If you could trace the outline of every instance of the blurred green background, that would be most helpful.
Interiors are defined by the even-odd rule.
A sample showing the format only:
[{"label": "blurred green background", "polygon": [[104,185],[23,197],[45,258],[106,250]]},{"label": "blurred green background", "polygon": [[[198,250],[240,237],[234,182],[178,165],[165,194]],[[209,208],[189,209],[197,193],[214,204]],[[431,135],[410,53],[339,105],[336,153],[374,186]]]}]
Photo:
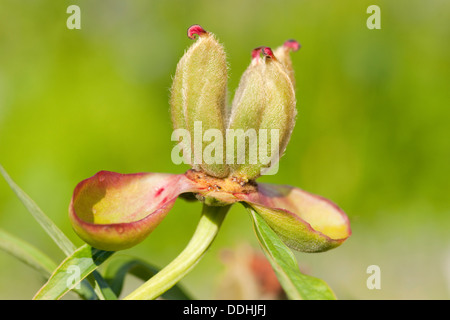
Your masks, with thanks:
[{"label": "blurred green background", "polygon": [[[216,34],[227,50],[230,69],[229,89],[232,96],[242,73],[250,62],[250,50],[261,45],[276,47],[289,38],[296,38],[303,48],[292,56],[296,71],[299,118],[277,176],[263,176],[259,181],[294,185],[331,199],[346,211],[351,221],[353,234],[341,247],[326,253],[297,255],[301,267],[310,274],[325,279],[340,299],[448,299],[450,295],[450,222],[449,180],[450,140],[450,1],[298,1],[74,1],[30,1],[0,0],[0,162],[13,178],[78,246],[83,243],[72,230],[66,213],[73,189],[78,182],[102,170],[130,173],[143,171],[182,173],[189,167],[173,165],[170,156],[172,146],[168,100],[171,81],[178,60],[191,42],[185,32],[191,24],[199,24]],[[215,298],[224,266],[220,259],[220,250],[246,243],[257,246],[248,213],[237,204],[231,211],[210,251],[182,283],[197,299]],[[200,204],[179,201],[160,226],[141,244],[127,251],[159,266],[167,264],[183,249],[192,234],[199,217]],[[0,227],[30,242],[59,262],[64,256],[20,203],[4,180],[0,178]],[[0,299],[30,299],[43,283],[36,272],[0,251]],[[381,7],[381,30],[368,30],[366,7],[375,3]],[[81,7],[81,30],[68,30],[66,8],[72,3]],[[369,290],[366,285],[369,265],[378,265],[381,270],[381,290]],[[130,278],[130,290],[139,283]]]}]

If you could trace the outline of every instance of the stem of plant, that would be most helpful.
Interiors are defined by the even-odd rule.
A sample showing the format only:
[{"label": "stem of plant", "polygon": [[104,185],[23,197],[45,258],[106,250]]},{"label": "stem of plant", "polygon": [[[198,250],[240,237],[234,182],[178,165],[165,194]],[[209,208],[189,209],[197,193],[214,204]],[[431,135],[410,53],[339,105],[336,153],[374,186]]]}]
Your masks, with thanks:
[{"label": "stem of plant", "polygon": [[211,206],[203,205],[202,214],[194,234],[186,247],[172,262],[141,286],[123,299],[128,300],[148,300],[155,299],[168,290],[184,277],[199,261],[208,249],[215,238],[230,206]]}]

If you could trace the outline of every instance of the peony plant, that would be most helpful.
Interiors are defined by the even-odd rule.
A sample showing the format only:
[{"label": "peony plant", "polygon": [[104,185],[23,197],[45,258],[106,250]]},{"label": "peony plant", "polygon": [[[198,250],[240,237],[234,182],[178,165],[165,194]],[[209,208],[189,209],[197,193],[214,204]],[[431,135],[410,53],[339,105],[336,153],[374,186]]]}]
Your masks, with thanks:
[{"label": "peony plant", "polygon": [[[194,24],[188,30],[188,37],[195,41],[184,54],[177,65],[170,96],[171,117],[174,130],[172,137],[177,143],[172,152],[174,162],[191,164],[191,169],[182,174],[158,173],[144,173],[126,174],[102,171],[80,182],[75,188],[69,207],[69,218],[74,230],[96,255],[105,254],[105,260],[115,252],[133,247],[143,241],[153,231],[169,212],[178,198],[192,199],[203,203],[201,218],[192,239],[178,257],[129,295],[124,299],[155,299],[166,293],[194,267],[213,242],[230,207],[237,203],[242,204],[250,214],[257,237],[283,288],[290,299],[334,299],[334,293],[323,281],[300,273],[296,259],[289,248],[302,252],[323,252],[339,246],[351,235],[348,217],[336,204],[322,197],[291,186],[256,182],[261,175],[276,173],[280,157],[284,154],[294,128],[297,114],[294,73],[290,53],[301,48],[297,41],[289,40],[274,50],[269,47],[258,47],[252,51],[250,64],[242,76],[231,105],[227,104],[227,92],[228,68],[224,49],[215,35]],[[50,279],[46,287],[51,288],[56,279]]]}]

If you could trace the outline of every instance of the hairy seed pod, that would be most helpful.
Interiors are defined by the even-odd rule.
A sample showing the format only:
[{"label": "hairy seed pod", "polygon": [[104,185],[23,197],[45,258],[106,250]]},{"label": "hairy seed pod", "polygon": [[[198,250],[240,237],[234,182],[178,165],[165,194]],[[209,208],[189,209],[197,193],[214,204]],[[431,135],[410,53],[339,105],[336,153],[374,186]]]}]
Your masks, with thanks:
[{"label": "hairy seed pod", "polygon": [[[294,87],[284,66],[275,56],[270,48],[262,47],[254,50],[252,54],[252,61],[242,77],[233,102],[227,133],[227,162],[235,155],[235,160],[231,166],[232,175],[247,180],[252,180],[263,174],[271,174],[266,168],[276,168],[280,157],[283,153],[290,138],[295,123],[296,111],[296,104]],[[259,57],[262,52],[263,58]]]},{"label": "hairy seed pod", "polygon": [[301,45],[295,40],[292,39],[285,41],[283,45],[278,47],[274,50],[274,54],[277,58],[285,67],[290,79],[291,79],[293,85],[295,88],[295,82],[294,71],[292,61],[290,56],[290,52],[293,51],[298,51],[301,47]]},{"label": "hairy seed pod", "polygon": [[223,47],[212,33],[206,31],[197,24],[188,28],[188,37],[194,39],[196,34],[199,38],[185,53],[178,63],[171,90],[171,96],[170,100],[172,120],[174,129],[186,129],[190,134],[190,148],[192,152],[189,158],[194,169],[201,170],[215,177],[224,177],[228,175],[229,170],[224,160],[223,146],[225,129],[224,125],[227,84],[227,68],[226,57]]}]

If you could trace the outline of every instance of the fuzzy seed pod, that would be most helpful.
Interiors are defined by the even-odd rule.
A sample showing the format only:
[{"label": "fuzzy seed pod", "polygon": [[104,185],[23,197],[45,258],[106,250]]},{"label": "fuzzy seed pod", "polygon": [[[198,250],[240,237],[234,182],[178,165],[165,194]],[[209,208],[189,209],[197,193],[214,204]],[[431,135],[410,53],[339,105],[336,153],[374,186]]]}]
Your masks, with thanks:
[{"label": "fuzzy seed pod", "polygon": [[227,86],[227,69],[226,56],[223,48],[212,33],[206,31],[197,24],[188,29],[189,38],[194,39],[196,34],[199,38],[186,52],[178,63],[171,90],[171,96],[170,100],[172,120],[174,129],[186,129],[190,134],[190,146],[191,153],[190,160],[194,169],[201,170],[215,177],[226,177],[229,171],[224,159],[223,145],[225,129],[224,124]]},{"label": "fuzzy seed pod", "polygon": [[[230,165],[233,175],[246,180],[252,180],[263,174],[272,174],[267,171],[269,167],[273,169],[277,166],[279,158],[283,153],[290,138],[295,123],[296,111],[295,91],[285,66],[277,59],[269,47],[261,47],[252,51],[252,61],[242,77],[233,102],[227,133],[227,163],[231,159],[232,153],[237,154],[237,161]],[[242,143],[245,143],[245,147],[242,151]],[[237,143],[233,137],[237,137]]]},{"label": "fuzzy seed pod", "polygon": [[274,50],[274,54],[277,58],[285,67],[290,79],[291,79],[293,85],[295,88],[295,82],[294,71],[290,54],[291,51],[298,51],[301,47],[301,45],[295,40],[291,39],[286,41],[285,42],[285,43]]}]

